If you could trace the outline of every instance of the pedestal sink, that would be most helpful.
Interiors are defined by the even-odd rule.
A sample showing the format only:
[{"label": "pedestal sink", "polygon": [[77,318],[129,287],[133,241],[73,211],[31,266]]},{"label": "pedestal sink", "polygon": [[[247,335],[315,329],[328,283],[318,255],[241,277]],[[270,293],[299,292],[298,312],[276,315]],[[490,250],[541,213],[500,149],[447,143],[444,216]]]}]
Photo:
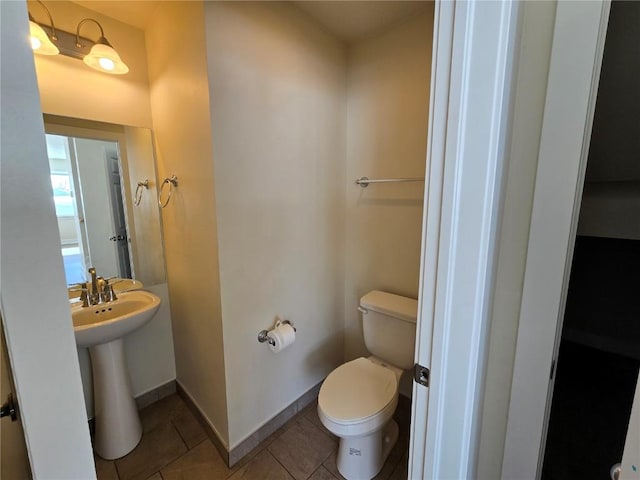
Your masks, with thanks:
[{"label": "pedestal sink", "polygon": [[88,347],[92,364],[96,429],[94,446],[98,455],[105,459],[120,458],[133,450],[141,439],[142,429],[126,366],[123,345],[123,337],[144,325],[154,316],[160,305],[160,298],[148,291],[139,290],[119,294],[117,300],[87,307],[78,306],[71,309],[76,343],[80,347]]}]

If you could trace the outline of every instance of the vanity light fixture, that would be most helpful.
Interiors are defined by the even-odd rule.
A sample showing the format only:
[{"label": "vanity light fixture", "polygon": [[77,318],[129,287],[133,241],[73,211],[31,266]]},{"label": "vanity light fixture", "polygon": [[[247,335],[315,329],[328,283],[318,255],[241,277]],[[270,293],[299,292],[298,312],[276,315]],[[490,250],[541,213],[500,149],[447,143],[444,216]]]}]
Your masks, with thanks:
[{"label": "vanity light fixture", "polygon": [[88,54],[83,57],[83,62],[90,67],[103,72],[114,74],[126,74],[129,70],[128,66],[123,62],[116,51],[104,36],[104,32],[102,26],[94,19],[88,18],[83,20],[78,24],[76,32],[76,47],[81,48],[85,45],[81,44],[80,29],[83,24],[90,21],[94,22],[100,29],[100,37],[96,43],[92,46]]},{"label": "vanity light fixture", "polygon": [[53,41],[57,40],[57,37],[54,22],[49,10],[47,8],[40,0],[37,2],[46,10],[50,22],[49,29],[52,31],[50,36],[46,33],[42,26],[35,21],[33,17],[29,13],[30,39],[31,45],[34,52],[43,55],[55,55],[59,54],[59,50]]},{"label": "vanity light fixture", "polygon": [[[129,72],[129,68],[122,60],[117,52],[104,36],[104,30],[99,22],[91,18],[84,19],[78,23],[75,34],[55,29],[54,22],[50,12],[41,0],[36,0],[47,12],[50,22],[50,26],[37,23],[29,13],[30,25],[31,44],[35,53],[50,55],[60,54],[82,60],[88,66],[102,72],[112,74],[125,74]],[[86,22],[94,22],[100,30],[100,38],[95,42],[80,35],[80,29]],[[48,35],[43,27],[51,29],[51,35]]]}]

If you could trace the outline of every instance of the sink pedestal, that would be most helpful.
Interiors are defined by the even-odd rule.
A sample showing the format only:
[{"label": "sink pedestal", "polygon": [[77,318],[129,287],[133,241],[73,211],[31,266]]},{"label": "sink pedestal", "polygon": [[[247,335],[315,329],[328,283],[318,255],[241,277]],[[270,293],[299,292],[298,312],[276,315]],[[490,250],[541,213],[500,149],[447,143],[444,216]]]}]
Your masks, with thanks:
[{"label": "sink pedestal", "polygon": [[142,428],[136,404],[132,394],[131,384],[126,366],[122,337],[110,342],[89,347],[92,365],[94,392],[95,418],[95,450],[100,457],[109,460],[119,458],[131,452],[138,444],[142,436]]},{"label": "sink pedestal", "polygon": [[76,344],[80,347],[88,347],[92,362],[96,427],[94,447],[98,455],[105,459],[114,459],[124,456],[134,449],[141,439],[142,433],[141,423],[133,396],[129,377],[126,365],[122,338],[147,324],[159,309],[161,301],[159,297],[150,292],[136,290],[120,294],[116,300],[100,303],[86,307],[79,306],[71,309]]}]

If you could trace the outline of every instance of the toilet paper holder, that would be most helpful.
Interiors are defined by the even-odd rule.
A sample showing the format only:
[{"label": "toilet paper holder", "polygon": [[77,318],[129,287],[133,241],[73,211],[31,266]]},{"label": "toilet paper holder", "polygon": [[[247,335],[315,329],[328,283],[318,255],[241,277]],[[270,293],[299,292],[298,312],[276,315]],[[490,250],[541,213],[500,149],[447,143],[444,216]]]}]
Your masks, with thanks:
[{"label": "toilet paper holder", "polygon": [[[272,338],[268,337],[269,330],[263,330],[261,331],[260,331],[257,338],[260,343],[263,343],[267,342],[271,345],[275,345],[275,341]],[[279,320],[276,324],[277,327],[279,323],[280,324],[287,324],[291,325],[294,330],[294,332],[297,332],[297,330],[293,324],[288,320]]]}]

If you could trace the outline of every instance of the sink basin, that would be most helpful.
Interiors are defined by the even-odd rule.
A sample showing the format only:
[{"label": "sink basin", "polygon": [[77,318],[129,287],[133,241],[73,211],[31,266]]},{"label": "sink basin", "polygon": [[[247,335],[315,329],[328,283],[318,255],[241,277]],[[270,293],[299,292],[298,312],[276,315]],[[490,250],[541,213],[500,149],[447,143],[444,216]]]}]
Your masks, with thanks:
[{"label": "sink basin", "polygon": [[160,298],[149,292],[141,290],[119,293],[118,300],[111,302],[83,308],[79,306],[72,309],[72,316],[76,341],[78,347],[88,347],[109,342],[122,337],[142,326],[154,316],[160,305]]}]

